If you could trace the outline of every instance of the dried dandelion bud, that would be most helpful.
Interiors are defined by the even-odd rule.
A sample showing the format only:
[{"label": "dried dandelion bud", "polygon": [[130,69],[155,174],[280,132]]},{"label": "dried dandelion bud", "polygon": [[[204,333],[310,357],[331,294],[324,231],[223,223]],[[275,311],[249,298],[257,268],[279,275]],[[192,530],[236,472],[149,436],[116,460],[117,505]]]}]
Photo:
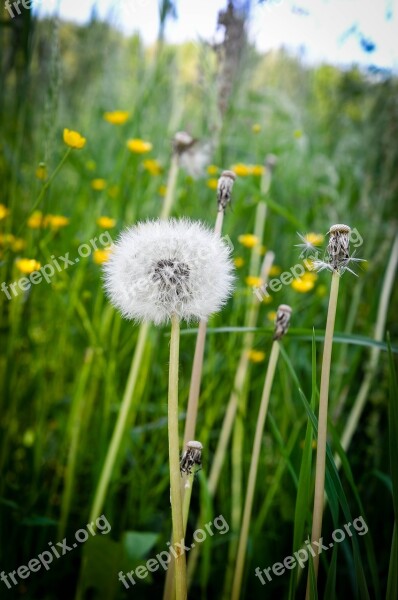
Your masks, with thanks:
[{"label": "dried dandelion bud", "polygon": [[183,454],[180,463],[180,468],[181,474],[184,473],[191,474],[194,467],[199,467],[195,470],[200,470],[202,463],[201,461],[203,445],[198,441],[189,441],[186,445],[186,449]]},{"label": "dried dandelion bud", "polygon": [[226,170],[222,172],[222,173],[218,181],[217,189],[217,193],[218,211],[225,211],[226,207],[230,203],[233,185],[236,179],[236,174],[232,171]]},{"label": "dried dandelion bud", "polygon": [[279,341],[286,333],[288,329],[290,323],[290,319],[292,311],[291,307],[288,305],[282,304],[278,307],[275,322],[275,328],[274,332],[273,339]]},{"label": "dried dandelion bud", "polygon": [[349,254],[349,238],[351,230],[349,226],[342,224],[337,224],[332,226],[328,232],[330,236],[327,251],[329,258],[330,265],[334,271],[338,271],[347,264],[350,257]]},{"label": "dried dandelion bud", "polygon": [[276,155],[272,154],[267,154],[265,160],[265,166],[272,172],[274,168],[275,168],[278,161],[278,159]]},{"label": "dried dandelion bud", "polygon": [[180,155],[189,149],[195,144],[197,140],[188,133],[184,131],[178,131],[174,136],[172,144],[173,144],[173,150],[176,154]]}]

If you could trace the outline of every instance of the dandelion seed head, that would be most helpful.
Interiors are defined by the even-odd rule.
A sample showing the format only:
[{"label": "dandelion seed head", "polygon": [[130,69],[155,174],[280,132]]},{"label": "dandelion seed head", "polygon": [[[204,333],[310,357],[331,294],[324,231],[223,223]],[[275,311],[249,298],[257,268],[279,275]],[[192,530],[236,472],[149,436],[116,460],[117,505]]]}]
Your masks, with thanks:
[{"label": "dandelion seed head", "polygon": [[220,237],[201,223],[183,219],[171,219],[167,221],[147,221],[130,228],[123,232],[113,247],[109,260],[104,264],[105,287],[112,304],[119,309],[124,317],[138,321],[151,321],[157,324],[167,322],[173,314],[186,321],[206,318],[221,308],[227,300],[232,290],[233,276],[233,264],[230,257],[230,248]]},{"label": "dandelion seed head", "polygon": [[196,466],[200,468],[202,464],[201,460],[203,447],[199,441],[189,441],[186,445],[186,449],[183,454],[181,458],[180,464],[180,468],[181,474],[184,473],[191,474],[194,467]]}]

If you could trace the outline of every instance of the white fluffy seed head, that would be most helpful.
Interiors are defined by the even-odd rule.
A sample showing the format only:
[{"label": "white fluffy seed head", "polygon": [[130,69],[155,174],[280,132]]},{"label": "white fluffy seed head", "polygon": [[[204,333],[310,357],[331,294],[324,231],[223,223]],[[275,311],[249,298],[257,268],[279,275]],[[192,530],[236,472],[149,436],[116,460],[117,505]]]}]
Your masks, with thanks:
[{"label": "white fluffy seed head", "polygon": [[112,248],[109,261],[104,264],[105,288],[112,303],[126,318],[138,321],[152,321],[156,324],[167,322],[173,314],[186,321],[206,318],[221,308],[231,294],[233,281],[233,269],[229,246],[217,235],[201,223],[183,219],[171,219],[167,221],[147,221],[125,230]]}]

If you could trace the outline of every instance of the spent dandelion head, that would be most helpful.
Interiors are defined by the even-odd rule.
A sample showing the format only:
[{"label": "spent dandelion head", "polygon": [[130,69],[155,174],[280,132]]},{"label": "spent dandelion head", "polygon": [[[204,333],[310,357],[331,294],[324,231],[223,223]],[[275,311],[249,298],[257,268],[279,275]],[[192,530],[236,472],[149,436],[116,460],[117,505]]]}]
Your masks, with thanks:
[{"label": "spent dandelion head", "polygon": [[[193,471],[193,469],[200,470],[202,463],[202,452],[203,448],[202,444],[198,441],[190,441],[186,443],[186,448],[181,458],[180,464],[180,468],[181,474],[186,472],[189,476]],[[197,467],[197,469],[194,468]]]},{"label": "spent dandelion head", "polygon": [[275,321],[275,327],[274,331],[273,340],[279,341],[286,333],[289,327],[292,310],[290,306],[285,304],[281,304],[277,310]]},{"label": "spent dandelion head", "polygon": [[218,180],[217,189],[217,193],[218,211],[225,211],[227,205],[231,202],[231,198],[233,185],[236,179],[236,174],[232,171],[224,170]]},{"label": "spent dandelion head", "polygon": [[346,271],[348,271],[355,275],[357,274],[349,267],[349,264],[363,261],[363,259],[355,258],[354,255],[350,255],[350,239],[351,229],[348,225],[342,224],[336,224],[331,227],[328,232],[329,236],[329,241],[324,259],[325,260],[314,260],[313,265],[314,270],[318,271],[327,270],[337,273],[341,275]]},{"label": "spent dandelion head", "polygon": [[186,321],[206,318],[218,310],[225,303],[231,292],[233,279],[233,266],[230,256],[230,248],[219,236],[200,223],[184,219],[171,219],[167,221],[149,221],[141,223],[125,231],[114,246],[109,260],[104,266],[106,290],[114,306],[120,310],[124,317],[140,321],[152,321],[156,324],[167,322],[174,315]]}]

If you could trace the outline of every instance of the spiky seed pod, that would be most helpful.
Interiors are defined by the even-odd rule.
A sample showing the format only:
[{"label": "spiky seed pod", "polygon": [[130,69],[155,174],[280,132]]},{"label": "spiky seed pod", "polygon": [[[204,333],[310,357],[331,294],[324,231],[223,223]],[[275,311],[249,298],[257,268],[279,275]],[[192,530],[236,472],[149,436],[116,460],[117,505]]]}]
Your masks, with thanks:
[{"label": "spiky seed pod", "polygon": [[327,252],[329,256],[329,261],[334,271],[339,271],[342,266],[346,264],[350,257],[349,252],[349,238],[351,230],[349,226],[342,224],[337,224],[332,226],[328,232],[329,236],[329,241],[327,249]]},{"label": "spiky seed pod", "polygon": [[278,307],[275,322],[275,327],[274,331],[273,340],[279,341],[286,333],[289,327],[292,310],[290,306],[285,304],[282,304]]},{"label": "spiky seed pod", "polygon": [[124,231],[112,248],[108,262],[104,263],[105,285],[108,296],[115,307],[119,309],[124,317],[138,321],[152,321],[156,324],[167,322],[174,314],[180,319],[189,321],[203,319],[218,311],[227,300],[232,290],[233,276],[233,266],[230,256],[231,249],[220,237],[201,223],[183,219],[171,219],[167,221],[146,221]]},{"label": "spiky seed pod", "polygon": [[226,170],[222,172],[220,177],[218,181],[217,189],[217,193],[218,211],[225,211],[226,207],[230,203],[233,185],[236,179],[236,174],[232,171]]},{"label": "spiky seed pod", "polygon": [[200,469],[202,462],[201,463],[203,445],[198,441],[189,441],[186,445],[186,449],[183,454],[180,463],[180,469],[181,473],[191,474],[193,469],[196,465]]}]

